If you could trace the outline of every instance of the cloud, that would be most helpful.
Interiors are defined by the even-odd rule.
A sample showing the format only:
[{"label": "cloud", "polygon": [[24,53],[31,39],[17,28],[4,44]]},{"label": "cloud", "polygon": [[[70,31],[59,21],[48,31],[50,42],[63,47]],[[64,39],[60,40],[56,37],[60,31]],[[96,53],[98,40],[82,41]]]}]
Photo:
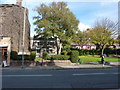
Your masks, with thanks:
[{"label": "cloud", "polygon": [[79,23],[78,28],[82,31],[87,30],[85,29],[92,28],[90,26],[82,23]]}]

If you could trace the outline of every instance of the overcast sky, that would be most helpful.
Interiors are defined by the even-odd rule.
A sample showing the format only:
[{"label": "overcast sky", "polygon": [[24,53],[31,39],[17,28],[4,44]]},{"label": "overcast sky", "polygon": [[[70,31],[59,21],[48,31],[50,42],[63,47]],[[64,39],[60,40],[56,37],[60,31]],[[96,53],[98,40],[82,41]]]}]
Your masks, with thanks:
[{"label": "overcast sky", "polygon": [[[67,2],[68,6],[72,12],[73,12],[76,17],[80,22],[78,28],[79,26],[79,29],[83,31],[84,30],[87,28],[93,27],[94,23],[94,21],[98,18],[106,18],[106,17],[116,22],[117,22],[118,18],[118,1],[120,0],[61,0]],[[35,26],[33,24],[34,20],[33,22],[33,17],[37,15],[38,14],[34,11],[35,7],[39,6],[42,3],[49,3],[53,1],[62,1],[60,0],[23,0],[23,6],[28,8],[29,10],[29,19],[31,26],[31,35],[32,37],[35,33],[34,30]],[[0,4],[15,4],[16,2],[16,0],[0,0]]]}]

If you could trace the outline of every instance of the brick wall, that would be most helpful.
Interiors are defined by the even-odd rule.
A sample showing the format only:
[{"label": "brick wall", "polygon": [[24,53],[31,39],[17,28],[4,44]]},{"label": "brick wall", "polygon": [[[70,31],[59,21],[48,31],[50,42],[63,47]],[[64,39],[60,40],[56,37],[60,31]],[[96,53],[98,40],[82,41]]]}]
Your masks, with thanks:
[{"label": "brick wall", "polygon": [[[23,33],[24,17],[24,9],[25,9],[24,7],[13,4],[3,4],[1,5],[0,6],[0,10],[3,15],[2,18],[2,32],[4,36],[12,37],[11,38],[11,50],[14,51],[21,52],[22,48]],[[26,25],[25,40],[25,51],[27,52],[29,50],[30,46],[30,24],[28,18],[28,10],[27,8],[26,17]]]}]

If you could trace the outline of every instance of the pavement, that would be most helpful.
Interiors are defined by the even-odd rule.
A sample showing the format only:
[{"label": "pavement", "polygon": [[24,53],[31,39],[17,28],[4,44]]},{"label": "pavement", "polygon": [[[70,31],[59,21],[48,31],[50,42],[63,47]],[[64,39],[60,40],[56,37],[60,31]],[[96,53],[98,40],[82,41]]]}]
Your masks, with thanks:
[{"label": "pavement", "polygon": [[120,65],[115,63],[112,63],[108,65],[99,64],[95,64],[91,63],[92,64],[86,64],[74,65],[60,66],[54,66],[56,65],[52,66],[22,66],[24,67],[20,66],[13,66],[1,68],[3,71],[10,70],[14,70],[12,71],[19,70],[29,70],[27,71],[32,70],[65,70],[78,69],[101,69],[114,68],[118,68]]}]

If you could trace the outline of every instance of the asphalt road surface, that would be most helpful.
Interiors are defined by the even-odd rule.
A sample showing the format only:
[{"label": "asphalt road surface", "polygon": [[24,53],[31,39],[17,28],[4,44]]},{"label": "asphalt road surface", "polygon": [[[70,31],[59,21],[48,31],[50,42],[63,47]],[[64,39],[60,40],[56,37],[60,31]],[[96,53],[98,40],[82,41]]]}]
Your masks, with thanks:
[{"label": "asphalt road surface", "polygon": [[2,84],[3,88],[118,88],[118,69],[82,69],[80,70],[50,70],[30,71],[17,71],[13,72],[9,71],[5,72],[3,70],[2,80]]}]

